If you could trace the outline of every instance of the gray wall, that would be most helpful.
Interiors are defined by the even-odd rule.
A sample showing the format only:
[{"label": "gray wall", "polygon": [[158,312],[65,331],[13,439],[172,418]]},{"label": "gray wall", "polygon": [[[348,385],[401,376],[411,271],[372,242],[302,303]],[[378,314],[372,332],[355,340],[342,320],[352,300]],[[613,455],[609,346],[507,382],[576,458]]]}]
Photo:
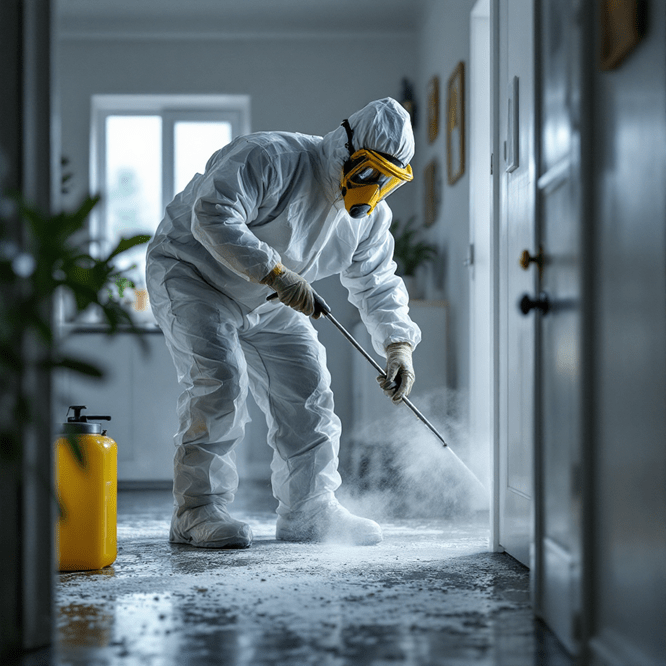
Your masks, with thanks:
[{"label": "gray wall", "polygon": [[[189,93],[246,94],[251,96],[251,130],[292,130],[306,133],[323,134],[337,127],[342,120],[371,100],[387,96],[399,97],[402,77],[414,78],[417,67],[416,36],[396,29],[396,33],[358,37],[323,33],[321,37],[306,36],[192,39],[155,35],[150,38],[123,38],[122,34],[88,37],[70,32],[58,44],[57,57],[61,104],[63,153],[70,159],[74,179],[66,205],[74,205],[88,190],[90,118],[90,99],[92,94],[185,94]],[[344,424],[351,422],[351,346],[325,321],[316,323],[321,340],[327,349],[338,413]],[[317,286],[343,324],[351,328],[358,319],[356,311],[346,300],[346,292],[335,278],[324,281]],[[389,201],[397,217],[403,217],[414,209],[418,185],[412,184],[402,188]]]},{"label": "gray wall", "polygon": [[[446,345],[448,384],[459,391],[463,401],[469,390],[469,270],[462,264],[467,255],[469,240],[469,162],[463,176],[453,185],[448,184],[446,169],[446,105],[448,80],[459,61],[464,61],[466,80],[466,109],[469,104],[470,14],[476,0],[458,0],[454,2],[441,2],[431,0],[426,9],[418,45],[419,60],[417,82],[417,94],[420,110],[415,167],[416,178],[421,180],[417,194],[417,211],[422,222],[425,196],[423,180],[423,169],[434,157],[438,161],[441,186],[441,199],[437,219],[424,235],[438,246],[439,254],[436,262],[418,277],[425,290],[426,298],[447,300],[449,304],[448,340]],[[439,134],[433,143],[428,143],[426,96],[428,83],[434,75],[439,77]],[[466,130],[466,153],[469,153],[469,126]]]},{"label": "gray wall", "polygon": [[[452,187],[446,181],[445,122],[446,82],[460,60],[469,68],[469,14],[475,0],[450,2],[426,1],[423,23],[418,34],[395,27],[395,32],[357,37],[338,34],[263,37],[190,39],[156,34],[146,37],[130,37],[118,32],[105,35],[101,29],[92,35],[69,29],[58,43],[57,58],[61,100],[63,153],[70,159],[74,179],[66,205],[74,205],[87,191],[91,94],[193,93],[250,94],[252,131],[277,129],[322,134],[336,127],[342,119],[371,100],[388,95],[398,97],[404,75],[414,81],[419,117],[415,133],[417,150],[414,162],[415,180],[388,199],[396,218],[404,220],[414,214],[422,224],[424,195],[423,168],[435,155],[439,161],[442,199],[437,222],[423,234],[439,247],[439,258],[418,277],[424,297],[449,301],[447,334],[441,331],[442,353],[446,355],[447,383],[457,389],[464,409],[469,383],[469,344],[468,271],[463,265],[468,245],[468,172]],[[328,350],[337,409],[344,426],[351,418],[351,347],[325,322],[315,323]],[[359,318],[336,279],[328,279],[318,287],[344,325],[351,327]],[[436,74],[440,80],[440,134],[432,145],[426,139],[426,92],[428,81]]]},{"label": "gray wall", "polygon": [[598,610],[595,620],[596,650],[609,664],[663,664],[666,657],[666,193],[666,2],[649,2],[649,31],[641,45],[614,71],[596,73],[596,135],[595,140],[598,270],[596,387],[598,392],[596,419],[594,542],[595,579],[594,604]]}]

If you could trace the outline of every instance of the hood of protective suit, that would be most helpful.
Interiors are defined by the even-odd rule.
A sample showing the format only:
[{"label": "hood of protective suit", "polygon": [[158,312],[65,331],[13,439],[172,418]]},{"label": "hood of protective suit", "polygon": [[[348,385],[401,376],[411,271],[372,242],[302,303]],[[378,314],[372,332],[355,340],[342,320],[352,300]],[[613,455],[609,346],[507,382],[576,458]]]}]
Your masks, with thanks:
[{"label": "hood of protective suit", "polygon": [[[353,132],[353,143],[355,151],[363,148],[391,155],[407,166],[413,157],[415,148],[414,137],[408,112],[394,99],[388,97],[370,103],[350,116],[348,120]],[[335,199],[341,199],[340,182],[343,166],[350,155],[346,146],[347,136],[345,129],[341,126],[323,136],[322,146],[323,154],[330,167],[327,180]]]}]

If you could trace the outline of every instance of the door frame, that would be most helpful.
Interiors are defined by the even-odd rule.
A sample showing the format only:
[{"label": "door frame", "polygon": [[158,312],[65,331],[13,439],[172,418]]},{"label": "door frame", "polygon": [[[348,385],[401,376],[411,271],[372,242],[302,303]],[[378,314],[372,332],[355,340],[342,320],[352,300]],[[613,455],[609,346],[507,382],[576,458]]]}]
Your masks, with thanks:
[{"label": "door frame", "polygon": [[[490,290],[490,313],[473,313],[470,309],[470,316],[481,316],[490,328],[489,379],[490,398],[487,407],[490,412],[489,470],[490,488],[490,524],[489,549],[493,552],[505,552],[500,543],[500,384],[500,266],[499,262],[500,248],[500,117],[499,110],[500,88],[499,78],[500,56],[500,0],[477,0],[469,16],[471,25],[476,19],[486,19],[486,10],[489,21],[488,32],[490,55],[489,69],[490,85],[488,100],[490,107],[490,158],[487,167],[490,172],[490,180],[484,180],[485,167],[481,166],[476,174],[472,174],[470,180],[470,225],[474,224],[471,215],[473,210],[472,201],[475,187],[482,187],[484,182],[490,187],[488,221],[490,225],[490,234],[488,251]],[[474,77],[475,41],[470,39],[470,61],[471,76]],[[470,135],[470,151],[474,153],[476,137],[472,128]],[[474,255],[473,250],[469,259],[473,271]],[[470,367],[470,381],[474,382],[474,375]],[[473,118],[470,125],[474,127]]]},{"label": "door frame", "polygon": [[500,192],[499,165],[500,161],[499,78],[500,59],[499,55],[500,35],[499,8],[500,0],[490,0],[490,32],[491,48],[490,59],[491,113],[491,139],[492,143],[491,166],[491,219],[492,223],[491,250],[492,266],[491,270],[492,316],[492,357],[493,391],[492,403],[493,417],[493,438],[491,450],[491,472],[492,476],[491,505],[491,527],[490,531],[491,547],[494,552],[503,552],[500,542],[500,413],[499,373],[500,359],[499,341],[500,319],[500,273],[499,258],[500,236]]},{"label": "door frame", "polygon": [[[498,346],[496,329],[498,301],[496,290],[497,247],[494,198],[497,169],[493,168],[496,138],[493,130],[495,113],[493,69],[497,60],[494,56],[492,6],[496,0],[477,0],[470,13],[470,184],[469,253],[466,262],[469,271],[470,295],[470,431],[473,440],[484,447],[487,458],[487,476],[489,480],[490,535],[488,548],[492,551],[502,551],[499,541],[498,474],[499,474],[497,401],[498,389],[497,358]],[[480,329],[487,332],[486,341],[482,340],[475,334]]]}]

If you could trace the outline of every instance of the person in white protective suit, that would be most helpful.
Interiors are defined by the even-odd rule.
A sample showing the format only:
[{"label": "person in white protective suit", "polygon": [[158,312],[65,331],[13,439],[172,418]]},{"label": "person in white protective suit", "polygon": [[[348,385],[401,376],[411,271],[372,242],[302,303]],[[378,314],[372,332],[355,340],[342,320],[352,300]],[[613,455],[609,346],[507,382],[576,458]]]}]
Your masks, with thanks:
[{"label": "person in white protective suit", "polygon": [[[342,482],[337,468],[341,423],[335,414],[325,353],[308,316],[318,317],[325,306],[309,285],[317,280],[337,273],[371,334],[375,350],[387,358],[387,378],[377,378],[385,392],[398,402],[408,394],[415,379],[410,355],[420,340],[420,330],[408,317],[408,296],[401,279],[394,274],[391,211],[383,199],[397,187],[413,178],[409,162],[414,154],[414,140],[408,113],[391,97],[368,104],[324,137],[282,132],[261,132],[240,137],[212,155],[204,169],[171,202],[147,252],[147,282],[151,305],[174,361],[183,391],[178,402],[179,429],[175,437],[174,508],[169,541],[211,548],[245,548],[252,543],[251,527],[230,517],[227,509],[238,487],[234,448],[243,437],[248,415],[245,403],[249,388],[268,422],[268,442],[273,449],[272,490],[278,502],[276,538],[289,541],[324,540],[370,545],[383,539],[380,526],[371,520],[355,516],[339,504],[334,493]],[[275,291],[280,302],[266,300]]]}]

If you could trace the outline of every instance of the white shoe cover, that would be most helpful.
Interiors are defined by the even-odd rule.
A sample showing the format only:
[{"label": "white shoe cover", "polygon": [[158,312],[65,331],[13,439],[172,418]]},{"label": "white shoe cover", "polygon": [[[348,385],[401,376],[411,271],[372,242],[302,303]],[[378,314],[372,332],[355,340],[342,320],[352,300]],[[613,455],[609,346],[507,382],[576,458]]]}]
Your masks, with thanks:
[{"label": "white shoe cover", "polygon": [[380,542],[383,538],[381,527],[374,521],[351,514],[348,510],[341,506],[336,499],[330,499],[315,505],[310,509],[291,512],[277,517],[276,536],[278,540],[303,542],[308,541],[325,542],[354,545],[372,545]]},{"label": "white shoe cover", "polygon": [[233,519],[223,507],[212,504],[208,504],[190,509],[182,509],[174,511],[171,523],[170,536],[169,540],[173,543],[179,543],[204,548],[220,548],[237,549],[250,547],[253,537],[250,526],[240,521]]}]

